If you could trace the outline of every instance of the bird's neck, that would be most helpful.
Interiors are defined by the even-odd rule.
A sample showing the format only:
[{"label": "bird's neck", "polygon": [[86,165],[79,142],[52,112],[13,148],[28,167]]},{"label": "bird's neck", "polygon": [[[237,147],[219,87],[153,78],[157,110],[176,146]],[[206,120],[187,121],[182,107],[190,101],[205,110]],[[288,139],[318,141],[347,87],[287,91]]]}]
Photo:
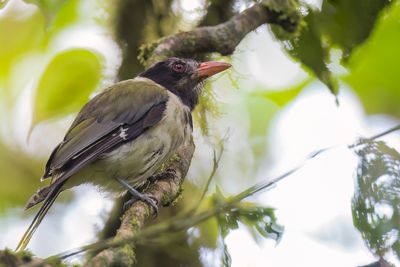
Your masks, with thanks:
[{"label": "bird's neck", "polygon": [[183,104],[189,107],[190,111],[194,111],[193,110],[198,103],[199,99],[199,95],[201,88],[200,84],[199,86],[198,84],[195,88],[191,88],[180,90],[176,90],[174,87],[170,86],[164,86],[166,89],[179,97]]},{"label": "bird's neck", "polygon": [[[203,83],[201,82],[197,84],[193,85],[194,84],[179,84],[179,85],[171,83],[171,82],[166,79],[161,79],[163,78],[159,76],[153,79],[153,77],[147,77],[147,75],[145,76],[139,76],[139,78],[143,78],[148,79],[154,82],[163,87],[174,94],[179,97],[183,104],[189,107],[190,111],[194,111],[193,110],[198,103],[199,99],[199,95],[203,86]],[[178,86],[179,89],[177,89],[177,85]]]}]

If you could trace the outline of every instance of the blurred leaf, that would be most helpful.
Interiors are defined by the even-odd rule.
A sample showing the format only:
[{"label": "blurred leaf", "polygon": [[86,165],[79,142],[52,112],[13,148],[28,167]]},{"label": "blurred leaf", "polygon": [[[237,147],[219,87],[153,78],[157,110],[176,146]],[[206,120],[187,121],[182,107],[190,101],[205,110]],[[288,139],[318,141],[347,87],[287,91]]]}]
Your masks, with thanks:
[{"label": "blurred leaf", "polygon": [[[156,241],[157,242],[141,243],[135,244],[135,254],[137,262],[134,266],[152,267],[161,266],[166,267],[185,266],[202,267],[204,266],[201,261],[201,256],[202,248],[204,248],[201,243],[201,237],[197,236],[197,232],[192,234],[190,230],[197,230],[193,228],[188,231],[181,231],[169,234],[160,235]],[[112,266],[119,266],[118,263]]]},{"label": "blurred leaf", "polygon": [[370,141],[366,140],[364,145],[355,151],[359,157],[359,163],[357,169],[357,181],[355,193],[352,202],[352,206],[353,222],[355,226],[361,233],[364,240],[368,247],[376,256],[383,257],[391,250],[399,257],[400,229],[400,155],[396,150],[389,147],[383,142]]},{"label": "blurred leaf", "polygon": [[332,44],[339,45],[342,49],[345,58],[349,56],[352,50],[368,38],[375,24],[377,18],[380,11],[392,1],[389,0],[328,0],[323,2],[321,14],[319,16],[319,22],[323,32],[330,40]]},{"label": "blurred leaf", "polygon": [[0,3],[0,10],[2,8],[7,4],[8,0],[1,0]]},{"label": "blurred leaf", "polygon": [[265,137],[268,126],[278,108],[268,99],[252,94],[248,94],[244,99],[249,116],[250,124],[250,137]]},{"label": "blurred leaf", "polygon": [[41,161],[27,155],[23,151],[13,150],[0,142],[0,168],[1,172],[0,177],[0,182],[2,186],[0,186],[0,215],[5,212],[9,208],[25,204],[29,196],[36,191],[40,183],[39,178],[41,174],[43,165]]},{"label": "blurred leaf", "polygon": [[11,68],[16,60],[21,58],[23,54],[30,52],[40,47],[41,41],[44,34],[45,25],[44,18],[37,7],[31,4],[27,4],[21,1],[9,1],[2,11],[3,12],[0,18],[0,76],[4,77],[8,76]]},{"label": "blurred leaf", "polygon": [[76,0],[70,0],[68,1],[59,1],[63,3],[61,4],[57,12],[55,13],[55,17],[51,25],[51,31],[55,32],[60,30],[70,25],[76,21],[79,17],[79,7],[80,1]]},{"label": "blurred leaf", "polygon": [[[283,228],[276,223],[277,220],[273,208],[265,207],[261,207],[254,203],[241,201],[228,211],[219,213],[217,217],[219,227],[222,239],[223,255],[222,262],[224,266],[230,266],[230,256],[225,244],[224,239],[229,233],[232,230],[239,228],[239,221],[251,231],[257,231],[262,237],[274,239],[275,241],[279,242],[283,232]],[[217,185],[216,190],[213,196],[215,204],[224,203],[228,200],[222,193],[221,189]]]},{"label": "blurred leaf", "polygon": [[[267,139],[265,137],[267,133],[270,124],[276,113],[279,109],[277,105],[263,95],[264,91],[260,93],[256,92],[251,92],[243,93],[240,98],[240,105],[244,105],[246,109],[247,120],[249,124],[248,133],[252,151],[255,155],[255,159],[259,159],[261,160],[264,154],[267,147],[266,143]],[[235,104],[230,104],[229,109],[235,109],[236,102]]]},{"label": "blurred leaf", "polygon": [[[311,9],[310,7],[306,7],[308,13],[304,20],[306,25],[302,27],[300,34],[290,38],[284,42],[286,50],[295,58],[299,60],[308,68],[313,71],[318,78],[327,85],[331,92],[336,96],[338,92],[338,85],[336,80],[327,66],[329,62],[329,55],[330,49],[334,47],[342,50],[344,60],[349,57],[354,48],[363,43],[369,36],[374,27],[377,18],[380,11],[392,1],[389,0],[327,0],[323,2],[321,11]],[[278,27],[273,27],[274,32],[278,38],[285,39],[288,37],[282,34]]]},{"label": "blurred leaf", "polygon": [[310,84],[310,83],[313,79],[309,78],[293,87],[284,89],[277,91],[268,91],[262,90],[251,93],[253,94],[265,98],[272,101],[275,104],[280,107],[282,107],[294,100],[303,89]]},{"label": "blurred leaf", "polygon": [[391,7],[382,14],[376,27],[371,37],[366,44],[355,51],[350,59],[349,66],[351,72],[345,79],[357,93],[361,99],[367,112],[370,113],[385,113],[396,116],[400,116],[399,102],[400,96],[399,84],[400,84],[399,66],[400,58],[399,42],[400,30],[400,4],[397,0]]},{"label": "blurred leaf", "polygon": [[84,49],[71,49],[60,53],[54,57],[45,70],[40,80],[37,88],[34,106],[34,114],[32,126],[43,120],[66,115],[72,112],[76,112],[88,99],[90,95],[95,89],[101,79],[102,62],[101,58],[94,52]]},{"label": "blurred leaf", "polygon": [[63,29],[78,21],[79,17],[79,9],[82,2],[78,0],[56,0],[58,1],[50,0],[27,0],[27,2],[34,4],[39,7],[41,12],[45,18],[46,22],[46,32],[44,44],[47,45],[51,39]]},{"label": "blurred leaf", "polygon": [[[46,24],[51,25],[57,17],[62,17],[57,20],[66,21],[71,21],[70,17],[71,18],[75,17],[77,10],[72,9],[72,7],[76,6],[77,2],[76,0],[25,0],[26,2],[34,4],[39,7],[46,19]],[[64,24],[60,22],[56,24]],[[61,15],[58,13],[64,13]]]},{"label": "blurred leaf", "polygon": [[338,92],[338,86],[327,66],[329,58],[329,49],[324,45],[321,33],[319,27],[319,17],[316,11],[309,10],[309,14],[305,18],[306,26],[302,28],[300,36],[296,37],[289,41],[287,41],[285,47],[291,56],[299,60],[319,78],[322,82],[326,84],[331,92],[336,96]]},{"label": "blurred leaf", "polygon": [[278,242],[281,238],[283,233],[283,227],[276,224],[276,217],[274,213],[274,209],[272,208],[255,206],[253,203],[244,203],[247,207],[241,209],[240,212],[241,221],[249,228],[253,227],[259,234],[265,238],[273,239]]},{"label": "blurred leaf", "polygon": [[199,237],[201,240],[200,244],[203,246],[210,248],[216,248],[217,244],[218,234],[218,225],[217,220],[216,220],[212,218],[198,225],[198,228],[200,232],[200,237]]}]

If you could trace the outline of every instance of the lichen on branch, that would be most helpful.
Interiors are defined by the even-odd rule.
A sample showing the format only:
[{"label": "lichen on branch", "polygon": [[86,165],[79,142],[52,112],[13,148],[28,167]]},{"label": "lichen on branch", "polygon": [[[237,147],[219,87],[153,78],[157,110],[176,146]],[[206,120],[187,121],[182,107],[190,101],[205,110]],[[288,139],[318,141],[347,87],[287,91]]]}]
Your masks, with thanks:
[{"label": "lichen on branch", "polygon": [[191,31],[183,32],[163,38],[153,43],[142,46],[139,56],[139,60],[147,66],[164,59],[172,56],[191,57],[206,53],[216,52],[222,55],[230,55],[242,39],[249,33],[265,23],[276,24],[280,26],[287,32],[291,34],[296,34],[302,17],[299,10],[299,6],[296,0],[266,0],[256,4],[233,17],[229,20],[223,23],[213,26],[207,26],[195,28]]},{"label": "lichen on branch", "polygon": [[[195,147],[192,139],[190,143],[180,147],[177,151],[172,160],[169,161],[164,171],[157,175],[154,180],[143,192],[152,197],[158,204],[158,206],[166,206],[173,202],[175,198],[179,196],[181,186],[188,171]],[[121,224],[114,239],[119,240],[130,238],[137,234],[144,225],[148,219],[154,215],[154,210],[144,202],[138,201],[133,204],[123,215]],[[84,266],[131,266],[136,261],[133,244],[126,244],[120,247],[111,248],[104,250],[88,261]]]}]

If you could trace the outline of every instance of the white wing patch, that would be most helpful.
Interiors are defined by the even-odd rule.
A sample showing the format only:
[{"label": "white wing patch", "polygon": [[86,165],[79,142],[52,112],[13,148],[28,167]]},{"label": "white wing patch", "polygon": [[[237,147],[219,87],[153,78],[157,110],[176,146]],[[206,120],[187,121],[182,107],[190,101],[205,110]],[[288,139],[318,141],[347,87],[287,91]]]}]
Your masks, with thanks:
[{"label": "white wing patch", "polygon": [[121,126],[119,135],[123,140],[127,140],[128,134],[125,132],[129,129],[128,128],[124,128],[122,127]]}]

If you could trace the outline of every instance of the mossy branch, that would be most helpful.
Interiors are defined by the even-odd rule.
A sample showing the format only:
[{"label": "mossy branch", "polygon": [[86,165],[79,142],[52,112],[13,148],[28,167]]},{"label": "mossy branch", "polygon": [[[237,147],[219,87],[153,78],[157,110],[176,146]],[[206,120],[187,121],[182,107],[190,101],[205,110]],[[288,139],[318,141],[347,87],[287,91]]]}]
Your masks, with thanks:
[{"label": "mossy branch", "polygon": [[139,54],[139,60],[144,64],[148,66],[166,58],[174,56],[193,58],[202,54],[216,52],[222,55],[228,55],[232,54],[239,42],[249,33],[265,23],[275,24],[280,25],[287,33],[296,34],[300,24],[301,17],[298,4],[296,0],[265,0],[260,3],[255,4],[229,20],[223,23],[213,26],[199,27],[191,31],[183,32],[163,38],[151,44],[147,44],[143,46]]},{"label": "mossy branch", "polygon": [[[154,180],[144,191],[148,195],[155,199],[159,206],[167,206],[174,201],[175,198],[179,196],[181,186],[188,170],[195,148],[193,140],[188,144],[180,147],[169,162],[164,171],[157,175]],[[142,201],[137,201],[123,215],[121,224],[114,239],[121,240],[134,237],[140,230],[148,219],[151,218],[154,212],[152,208]],[[130,244],[126,244],[123,246],[104,250],[88,261],[84,266],[132,266],[136,260],[134,252],[134,246]]]}]

